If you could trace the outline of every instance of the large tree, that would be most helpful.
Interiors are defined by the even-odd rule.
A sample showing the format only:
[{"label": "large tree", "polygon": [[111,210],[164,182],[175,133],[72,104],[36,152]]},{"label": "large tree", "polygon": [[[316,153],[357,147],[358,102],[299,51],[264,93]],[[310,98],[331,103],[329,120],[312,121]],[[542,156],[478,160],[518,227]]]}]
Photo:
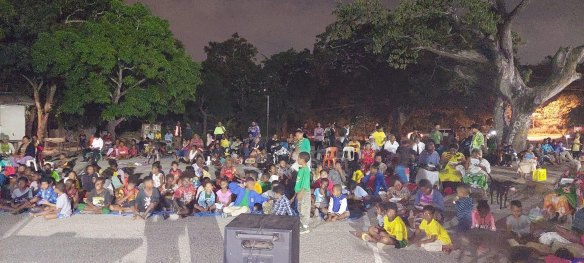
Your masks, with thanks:
[{"label": "large tree", "polygon": [[[524,149],[531,116],[535,109],[556,95],[573,82],[581,78],[581,74],[577,72],[577,66],[581,63],[584,56],[584,46],[560,48],[550,61],[552,70],[544,82],[529,82],[516,56],[518,36],[512,29],[512,24],[516,17],[528,6],[529,0],[522,0],[510,9],[504,0],[420,0],[404,1],[393,11],[389,10],[378,0],[357,0],[350,4],[340,5],[335,12],[337,20],[327,28],[329,41],[348,39],[352,41],[366,44],[369,50],[385,58],[390,65],[397,68],[404,68],[410,64],[418,62],[421,56],[430,53],[449,60],[448,66],[452,72],[462,79],[473,82],[476,87],[488,89],[496,94],[497,100],[493,106],[495,125],[503,142],[512,144],[516,149]],[[505,117],[506,108],[511,108],[511,119]],[[356,39],[356,35],[363,36]]]},{"label": "large tree", "polygon": [[35,61],[35,69],[57,76],[62,76],[67,87],[61,108],[64,112],[82,114],[87,110],[96,110],[101,108],[101,119],[107,122],[107,129],[115,136],[115,128],[126,119],[136,117],[149,117],[170,112],[179,113],[184,111],[185,102],[194,99],[195,89],[200,82],[199,65],[191,60],[178,41],[174,39],[169,27],[168,22],[155,16],[142,4],[126,5],[119,1],[112,1],[112,8],[93,21],[86,21],[75,29],[68,28],[40,34],[39,38],[33,46],[32,56]]},{"label": "large tree", "polygon": [[37,136],[42,139],[46,134],[46,127],[49,119],[54,109],[55,99],[60,96],[62,89],[57,87],[62,86],[61,78],[35,67],[36,62],[32,56],[32,47],[40,34],[63,28],[74,28],[78,25],[98,17],[109,8],[109,0],[0,0],[0,58],[0,81],[11,83],[16,87],[26,87],[25,91],[33,97],[35,104],[35,112],[37,124]]}]

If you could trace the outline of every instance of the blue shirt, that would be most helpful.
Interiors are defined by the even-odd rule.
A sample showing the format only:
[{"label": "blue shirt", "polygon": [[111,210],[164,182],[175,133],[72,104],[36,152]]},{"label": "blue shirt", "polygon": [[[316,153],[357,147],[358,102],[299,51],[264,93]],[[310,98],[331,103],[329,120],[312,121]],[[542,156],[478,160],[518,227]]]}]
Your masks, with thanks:
[{"label": "blue shirt", "polygon": [[419,164],[426,165],[430,164],[434,165],[438,165],[440,161],[440,157],[438,153],[439,152],[434,151],[431,153],[430,153],[427,151],[423,151],[419,156]]},{"label": "blue shirt", "polygon": [[549,144],[543,144],[541,147],[541,149],[543,153],[544,154],[548,154],[554,152],[554,151],[553,147]]},{"label": "blue shirt", "polygon": [[57,199],[57,195],[52,187],[47,188],[49,189],[42,190],[42,189],[34,196],[42,199],[40,200],[45,200],[50,203],[52,204],[56,204]]}]

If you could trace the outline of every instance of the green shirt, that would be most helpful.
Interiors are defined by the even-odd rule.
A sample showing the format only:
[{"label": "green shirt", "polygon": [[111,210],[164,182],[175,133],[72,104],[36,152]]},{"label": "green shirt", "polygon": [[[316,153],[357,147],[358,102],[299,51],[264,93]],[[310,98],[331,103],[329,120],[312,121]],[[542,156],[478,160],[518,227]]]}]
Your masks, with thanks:
[{"label": "green shirt", "polygon": [[440,131],[436,130],[433,130],[429,136],[430,138],[437,146],[441,144],[442,138],[442,133]]},{"label": "green shirt", "polygon": [[311,151],[310,141],[308,139],[304,138],[300,140],[299,145],[300,152],[305,152],[310,153]]},{"label": "green shirt", "polygon": [[308,167],[304,166],[299,169],[297,176],[296,183],[294,189],[296,193],[300,192],[302,190],[306,190],[304,191],[310,193],[310,170]]},{"label": "green shirt", "polygon": [[484,137],[482,133],[481,132],[477,132],[477,133],[473,135],[471,146],[471,150],[474,149],[482,149],[482,147],[484,144]]},{"label": "green shirt", "polygon": [[249,194],[250,190],[245,189],[244,195],[240,204],[238,205],[241,207],[248,207],[249,205],[248,206]]}]

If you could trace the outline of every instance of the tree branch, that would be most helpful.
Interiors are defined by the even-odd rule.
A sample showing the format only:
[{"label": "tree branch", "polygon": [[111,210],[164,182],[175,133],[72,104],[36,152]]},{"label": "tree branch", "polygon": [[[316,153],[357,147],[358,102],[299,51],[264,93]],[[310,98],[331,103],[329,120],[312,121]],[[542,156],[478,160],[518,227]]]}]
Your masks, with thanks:
[{"label": "tree branch", "polygon": [[485,56],[474,50],[450,51],[438,48],[427,46],[429,47],[418,47],[417,50],[425,50],[440,56],[456,60],[460,62],[483,63],[488,63],[488,60]]},{"label": "tree branch", "polygon": [[524,10],[531,0],[522,0],[511,12],[507,14],[506,20],[511,21],[520,13]]},{"label": "tree branch", "polygon": [[139,81],[132,86],[120,93],[120,98],[124,96],[131,90],[137,86],[138,86],[147,80],[145,79],[143,79]]},{"label": "tree branch", "polygon": [[540,85],[536,86],[534,90],[537,94],[536,99],[536,103],[542,103],[550,99],[555,96],[576,80],[582,79],[582,74],[576,71],[579,64],[583,62],[584,56],[584,45],[574,48],[569,47],[565,48],[560,48],[552,60],[552,72],[547,81]]}]

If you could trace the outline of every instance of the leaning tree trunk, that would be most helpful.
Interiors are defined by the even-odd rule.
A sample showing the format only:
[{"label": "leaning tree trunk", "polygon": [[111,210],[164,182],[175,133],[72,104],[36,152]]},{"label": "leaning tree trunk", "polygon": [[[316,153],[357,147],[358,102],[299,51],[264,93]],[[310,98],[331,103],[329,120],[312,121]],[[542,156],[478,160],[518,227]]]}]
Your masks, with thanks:
[{"label": "leaning tree trunk", "polygon": [[36,109],[33,107],[27,107],[26,114],[26,119],[25,132],[27,136],[32,136],[34,123],[36,118]]},{"label": "leaning tree trunk", "polygon": [[125,120],[123,119],[125,118],[119,118],[115,120],[108,121],[107,126],[107,130],[112,136],[112,138],[115,142],[116,136],[117,138],[115,130],[118,125]]},{"label": "leaning tree trunk", "polygon": [[526,149],[528,134],[531,122],[531,117],[536,108],[516,105],[512,107],[512,112],[513,110],[511,121],[508,127],[508,132],[506,137],[504,137],[506,143],[511,144],[516,151],[521,151]]},{"label": "leaning tree trunk", "polygon": [[34,99],[37,117],[37,135],[38,139],[42,141],[45,138],[47,131],[46,129],[51,110],[52,110],[53,101],[56,90],[56,85],[54,84],[50,85],[48,89],[46,89],[45,99],[44,104],[41,100],[41,91],[44,86],[44,82],[37,83],[28,78],[24,76],[25,78],[33,88],[33,99]]}]

